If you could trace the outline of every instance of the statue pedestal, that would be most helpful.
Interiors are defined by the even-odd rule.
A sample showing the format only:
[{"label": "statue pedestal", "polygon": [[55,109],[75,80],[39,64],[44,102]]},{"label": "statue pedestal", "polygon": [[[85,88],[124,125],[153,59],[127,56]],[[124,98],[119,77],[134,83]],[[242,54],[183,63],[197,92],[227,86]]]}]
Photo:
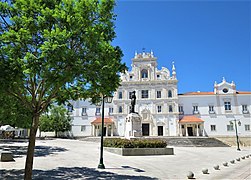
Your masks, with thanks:
[{"label": "statue pedestal", "polygon": [[128,139],[136,137],[141,137],[142,135],[142,121],[140,115],[136,113],[132,113],[128,114],[126,118],[125,131],[125,138]]}]

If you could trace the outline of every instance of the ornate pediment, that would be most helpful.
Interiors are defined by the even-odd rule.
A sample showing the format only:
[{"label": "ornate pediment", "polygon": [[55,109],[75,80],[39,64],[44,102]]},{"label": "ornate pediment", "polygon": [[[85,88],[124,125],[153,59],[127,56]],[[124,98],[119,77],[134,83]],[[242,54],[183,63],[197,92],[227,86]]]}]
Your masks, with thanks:
[{"label": "ornate pediment", "polygon": [[221,83],[217,84],[217,82],[215,82],[214,86],[214,90],[215,94],[235,94],[236,92],[236,87],[234,82],[232,80],[232,83],[228,83],[223,76],[223,79]]}]

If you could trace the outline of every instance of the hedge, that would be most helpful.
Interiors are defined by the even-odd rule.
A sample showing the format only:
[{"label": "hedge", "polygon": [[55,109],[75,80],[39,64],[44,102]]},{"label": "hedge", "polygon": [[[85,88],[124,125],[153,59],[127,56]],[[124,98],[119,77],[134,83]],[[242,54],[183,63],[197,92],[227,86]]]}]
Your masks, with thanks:
[{"label": "hedge", "polygon": [[130,140],[126,139],[112,138],[106,138],[108,139],[104,139],[104,147],[124,148],[165,148],[167,145],[166,141],[154,139],[136,139]]}]

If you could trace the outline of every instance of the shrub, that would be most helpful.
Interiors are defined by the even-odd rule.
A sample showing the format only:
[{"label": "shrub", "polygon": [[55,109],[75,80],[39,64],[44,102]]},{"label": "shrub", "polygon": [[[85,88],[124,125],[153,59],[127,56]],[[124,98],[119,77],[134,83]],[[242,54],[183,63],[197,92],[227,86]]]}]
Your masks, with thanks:
[{"label": "shrub", "polygon": [[165,148],[167,145],[166,141],[155,139],[132,139],[132,140],[116,138],[107,138],[105,139],[104,140],[104,147],[124,148]]}]

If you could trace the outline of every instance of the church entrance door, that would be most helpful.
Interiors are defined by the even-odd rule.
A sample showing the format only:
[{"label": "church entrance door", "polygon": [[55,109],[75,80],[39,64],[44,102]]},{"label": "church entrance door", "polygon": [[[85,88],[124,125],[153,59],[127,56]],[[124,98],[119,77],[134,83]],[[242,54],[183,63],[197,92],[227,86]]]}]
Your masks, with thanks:
[{"label": "church entrance door", "polygon": [[163,136],[163,126],[158,126],[158,136]]},{"label": "church entrance door", "polygon": [[188,135],[189,136],[193,136],[193,127],[187,127]]},{"label": "church entrance door", "polygon": [[104,136],[106,136],[106,127],[104,127],[103,137]]},{"label": "church entrance door", "polygon": [[149,136],[149,123],[144,123],[146,124],[142,124],[142,135],[145,136]]}]

